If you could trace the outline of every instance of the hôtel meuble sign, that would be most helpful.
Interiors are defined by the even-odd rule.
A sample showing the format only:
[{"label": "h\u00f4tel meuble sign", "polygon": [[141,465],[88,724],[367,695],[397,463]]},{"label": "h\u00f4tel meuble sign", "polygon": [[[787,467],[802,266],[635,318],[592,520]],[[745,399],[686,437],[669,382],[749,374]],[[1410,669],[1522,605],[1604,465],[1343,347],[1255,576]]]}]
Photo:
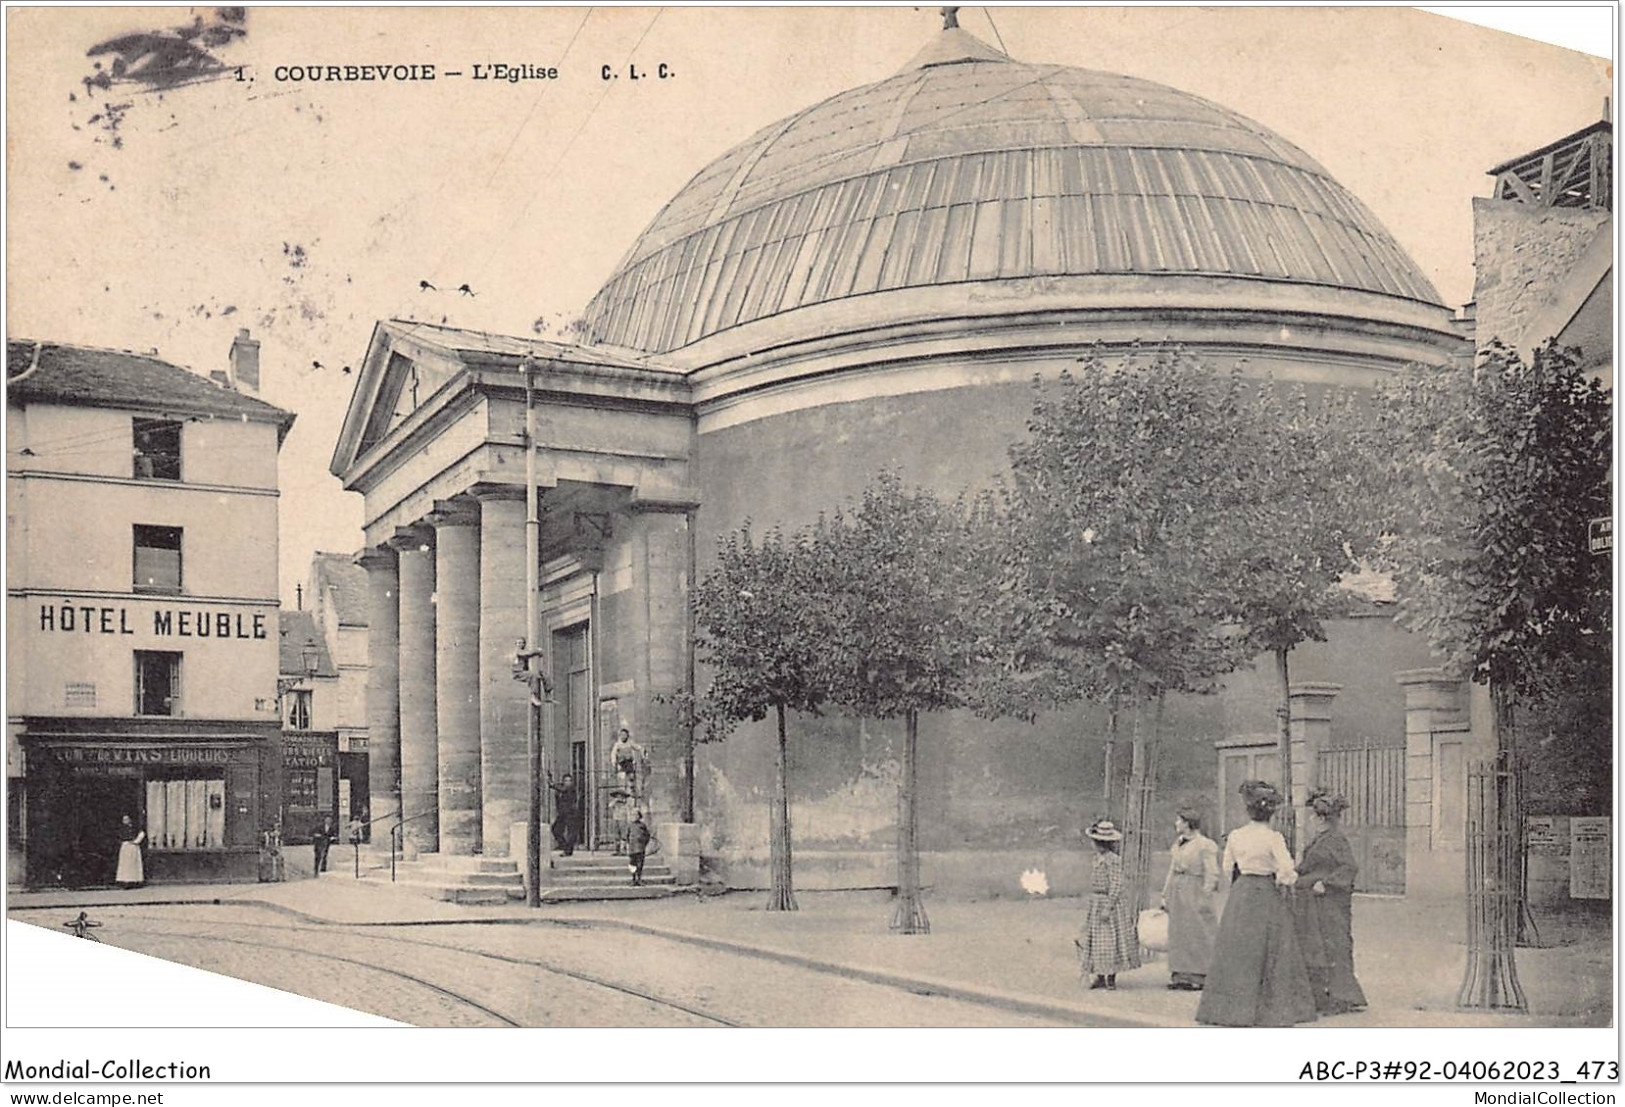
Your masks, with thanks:
[{"label": "h\u00f4tel meuble sign", "polygon": [[135,635],[144,631],[156,637],[212,639],[263,640],[269,637],[267,614],[193,607],[157,607],[147,611],[133,611],[123,606],[101,606],[63,602],[41,604],[38,615],[40,632],[96,635]]}]

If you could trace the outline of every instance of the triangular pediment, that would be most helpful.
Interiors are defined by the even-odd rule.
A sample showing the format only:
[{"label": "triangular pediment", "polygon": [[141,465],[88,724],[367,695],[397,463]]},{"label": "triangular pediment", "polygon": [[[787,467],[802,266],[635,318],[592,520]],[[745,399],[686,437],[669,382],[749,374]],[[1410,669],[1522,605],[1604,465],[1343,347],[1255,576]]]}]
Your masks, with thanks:
[{"label": "triangular pediment", "polygon": [[330,465],[330,471],[340,477],[367,454],[412,419],[413,415],[441,396],[466,371],[456,351],[437,343],[419,327],[390,320],[376,325]]}]

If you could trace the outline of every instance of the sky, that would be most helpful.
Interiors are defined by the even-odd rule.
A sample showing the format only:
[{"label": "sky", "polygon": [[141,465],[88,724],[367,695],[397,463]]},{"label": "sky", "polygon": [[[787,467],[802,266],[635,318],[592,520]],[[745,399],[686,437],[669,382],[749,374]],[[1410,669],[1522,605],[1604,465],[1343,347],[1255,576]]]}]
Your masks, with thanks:
[{"label": "sky", "polygon": [[[695,172],[758,129],[833,94],[893,75],[941,26],[936,7],[877,8],[248,9],[242,23],[221,23],[213,9],[12,8],[7,11],[7,335],[149,351],[203,373],[220,367],[239,326],[262,341],[263,398],[299,414],[281,456],[281,595],[289,605],[314,551],[358,549],[363,505],[326,470],[374,322],[393,317],[559,339],[643,228]],[[1406,8],[962,8],[961,25],[1020,60],[1121,72],[1179,87],[1252,117],[1303,148],[1374,211],[1452,306],[1472,297],[1471,197],[1489,194],[1488,168],[1599,119],[1613,74],[1603,59]],[[99,84],[122,47],[86,52],[128,33],[181,26],[204,17],[208,50],[225,71],[171,88],[128,78],[153,59],[129,54],[124,79]],[[278,66],[435,65],[436,81],[318,83],[278,80]],[[476,64],[557,68],[557,79],[471,80]],[[663,61],[672,77],[630,80],[629,65],[651,73]]]}]

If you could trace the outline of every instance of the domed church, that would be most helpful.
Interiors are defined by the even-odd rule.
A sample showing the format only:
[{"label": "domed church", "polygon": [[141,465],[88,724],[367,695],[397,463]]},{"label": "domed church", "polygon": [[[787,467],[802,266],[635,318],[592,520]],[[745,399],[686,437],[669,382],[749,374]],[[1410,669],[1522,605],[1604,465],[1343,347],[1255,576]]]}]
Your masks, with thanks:
[{"label": "domed church", "polygon": [[[548,772],[580,783],[584,845],[605,847],[627,783],[608,753],[622,727],[645,754],[633,786],[680,881],[705,868],[733,887],[764,886],[774,743],[764,725],[697,748],[668,701],[697,682],[687,593],[722,537],[744,524],[797,526],[859,494],[882,468],[949,495],[993,480],[1025,427],[1034,375],[1053,376],[1090,349],[1177,343],[1214,369],[1307,384],[1371,384],[1408,363],[1443,364],[1469,348],[1434,288],[1369,211],[1304,151],[1224,106],[1134,77],[1014,60],[953,24],[949,24],[897,75],[832,97],[765,128],[700,170],[643,231],[585,312],[584,341],[571,345],[394,320],[377,324],[330,468],[364,498],[373,662],[368,698],[375,817],[399,806],[407,839],[421,853],[523,857],[527,811],[526,684],[514,679],[516,642],[526,637],[526,374],[537,409],[540,621],[552,690],[544,730]],[[1025,867],[1047,868],[1064,887],[1077,832],[1102,805],[1103,724],[1083,708],[1026,725],[947,714],[921,722],[921,836],[927,884],[1008,892]],[[790,752],[798,887],[883,887],[892,884],[897,765],[891,725],[835,717],[793,720]],[[1395,674],[1430,665],[1426,649],[1376,611],[1334,627],[1333,640],[1294,652],[1294,727],[1322,746],[1393,750],[1403,780],[1407,691]],[[1220,696],[1169,705],[1168,733],[1189,756],[1168,787],[1205,799],[1221,832],[1234,824],[1223,790],[1273,756],[1274,706],[1268,674],[1238,673]],[[1371,839],[1372,872],[1403,884],[1405,820],[1433,817],[1398,794],[1394,844]]]}]

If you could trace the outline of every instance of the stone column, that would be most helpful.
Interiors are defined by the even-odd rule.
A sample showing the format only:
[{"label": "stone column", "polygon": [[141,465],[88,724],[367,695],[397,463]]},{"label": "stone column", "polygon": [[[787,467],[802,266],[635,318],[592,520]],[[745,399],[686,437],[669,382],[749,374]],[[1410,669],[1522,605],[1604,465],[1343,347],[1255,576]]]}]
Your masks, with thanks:
[{"label": "stone column", "polygon": [[632,605],[631,633],[636,659],[633,668],[636,685],[631,714],[640,721],[642,731],[634,731],[635,738],[648,749],[651,769],[646,801],[648,822],[677,822],[681,808],[683,762],[687,733],[679,724],[677,712],[667,697],[684,689],[688,670],[687,504],[658,504],[634,502],[628,530],[632,551],[634,587],[644,593],[645,601]]},{"label": "stone column", "polygon": [[406,842],[412,853],[438,851],[438,777],[435,624],[435,562],[429,527],[402,528],[394,544],[397,549],[400,599],[398,631],[399,639],[400,778]]},{"label": "stone column", "polygon": [[400,810],[399,610],[399,584],[396,551],[387,547],[375,547],[365,550],[356,560],[368,573],[368,667],[366,698],[368,731],[368,817],[376,821],[374,842],[389,831]]},{"label": "stone column", "polygon": [[438,501],[429,519],[436,529],[435,556],[435,656],[438,765],[439,844],[441,854],[469,855],[481,851],[480,734],[480,535],[478,506],[472,502]]},{"label": "stone column", "polygon": [[1458,727],[1462,719],[1460,691],[1461,682],[1440,669],[1432,668],[1396,672],[1396,679],[1404,689],[1406,729],[1406,860],[1407,890],[1442,891],[1441,882],[1459,885],[1465,877],[1455,871],[1460,865],[1438,865],[1433,854],[1434,736],[1442,726]]},{"label": "stone column", "polygon": [[1289,697],[1289,718],[1293,803],[1296,821],[1296,837],[1300,850],[1308,841],[1308,813],[1305,806],[1311,789],[1318,755],[1327,745],[1331,735],[1332,701],[1341,688],[1341,684],[1305,682],[1291,685]]},{"label": "stone column", "polygon": [[513,825],[528,820],[528,691],[525,682],[513,679],[512,660],[517,643],[526,635],[525,508],[523,488],[495,487],[475,492],[480,504],[479,626],[480,762],[484,854],[495,856],[508,855]]}]

